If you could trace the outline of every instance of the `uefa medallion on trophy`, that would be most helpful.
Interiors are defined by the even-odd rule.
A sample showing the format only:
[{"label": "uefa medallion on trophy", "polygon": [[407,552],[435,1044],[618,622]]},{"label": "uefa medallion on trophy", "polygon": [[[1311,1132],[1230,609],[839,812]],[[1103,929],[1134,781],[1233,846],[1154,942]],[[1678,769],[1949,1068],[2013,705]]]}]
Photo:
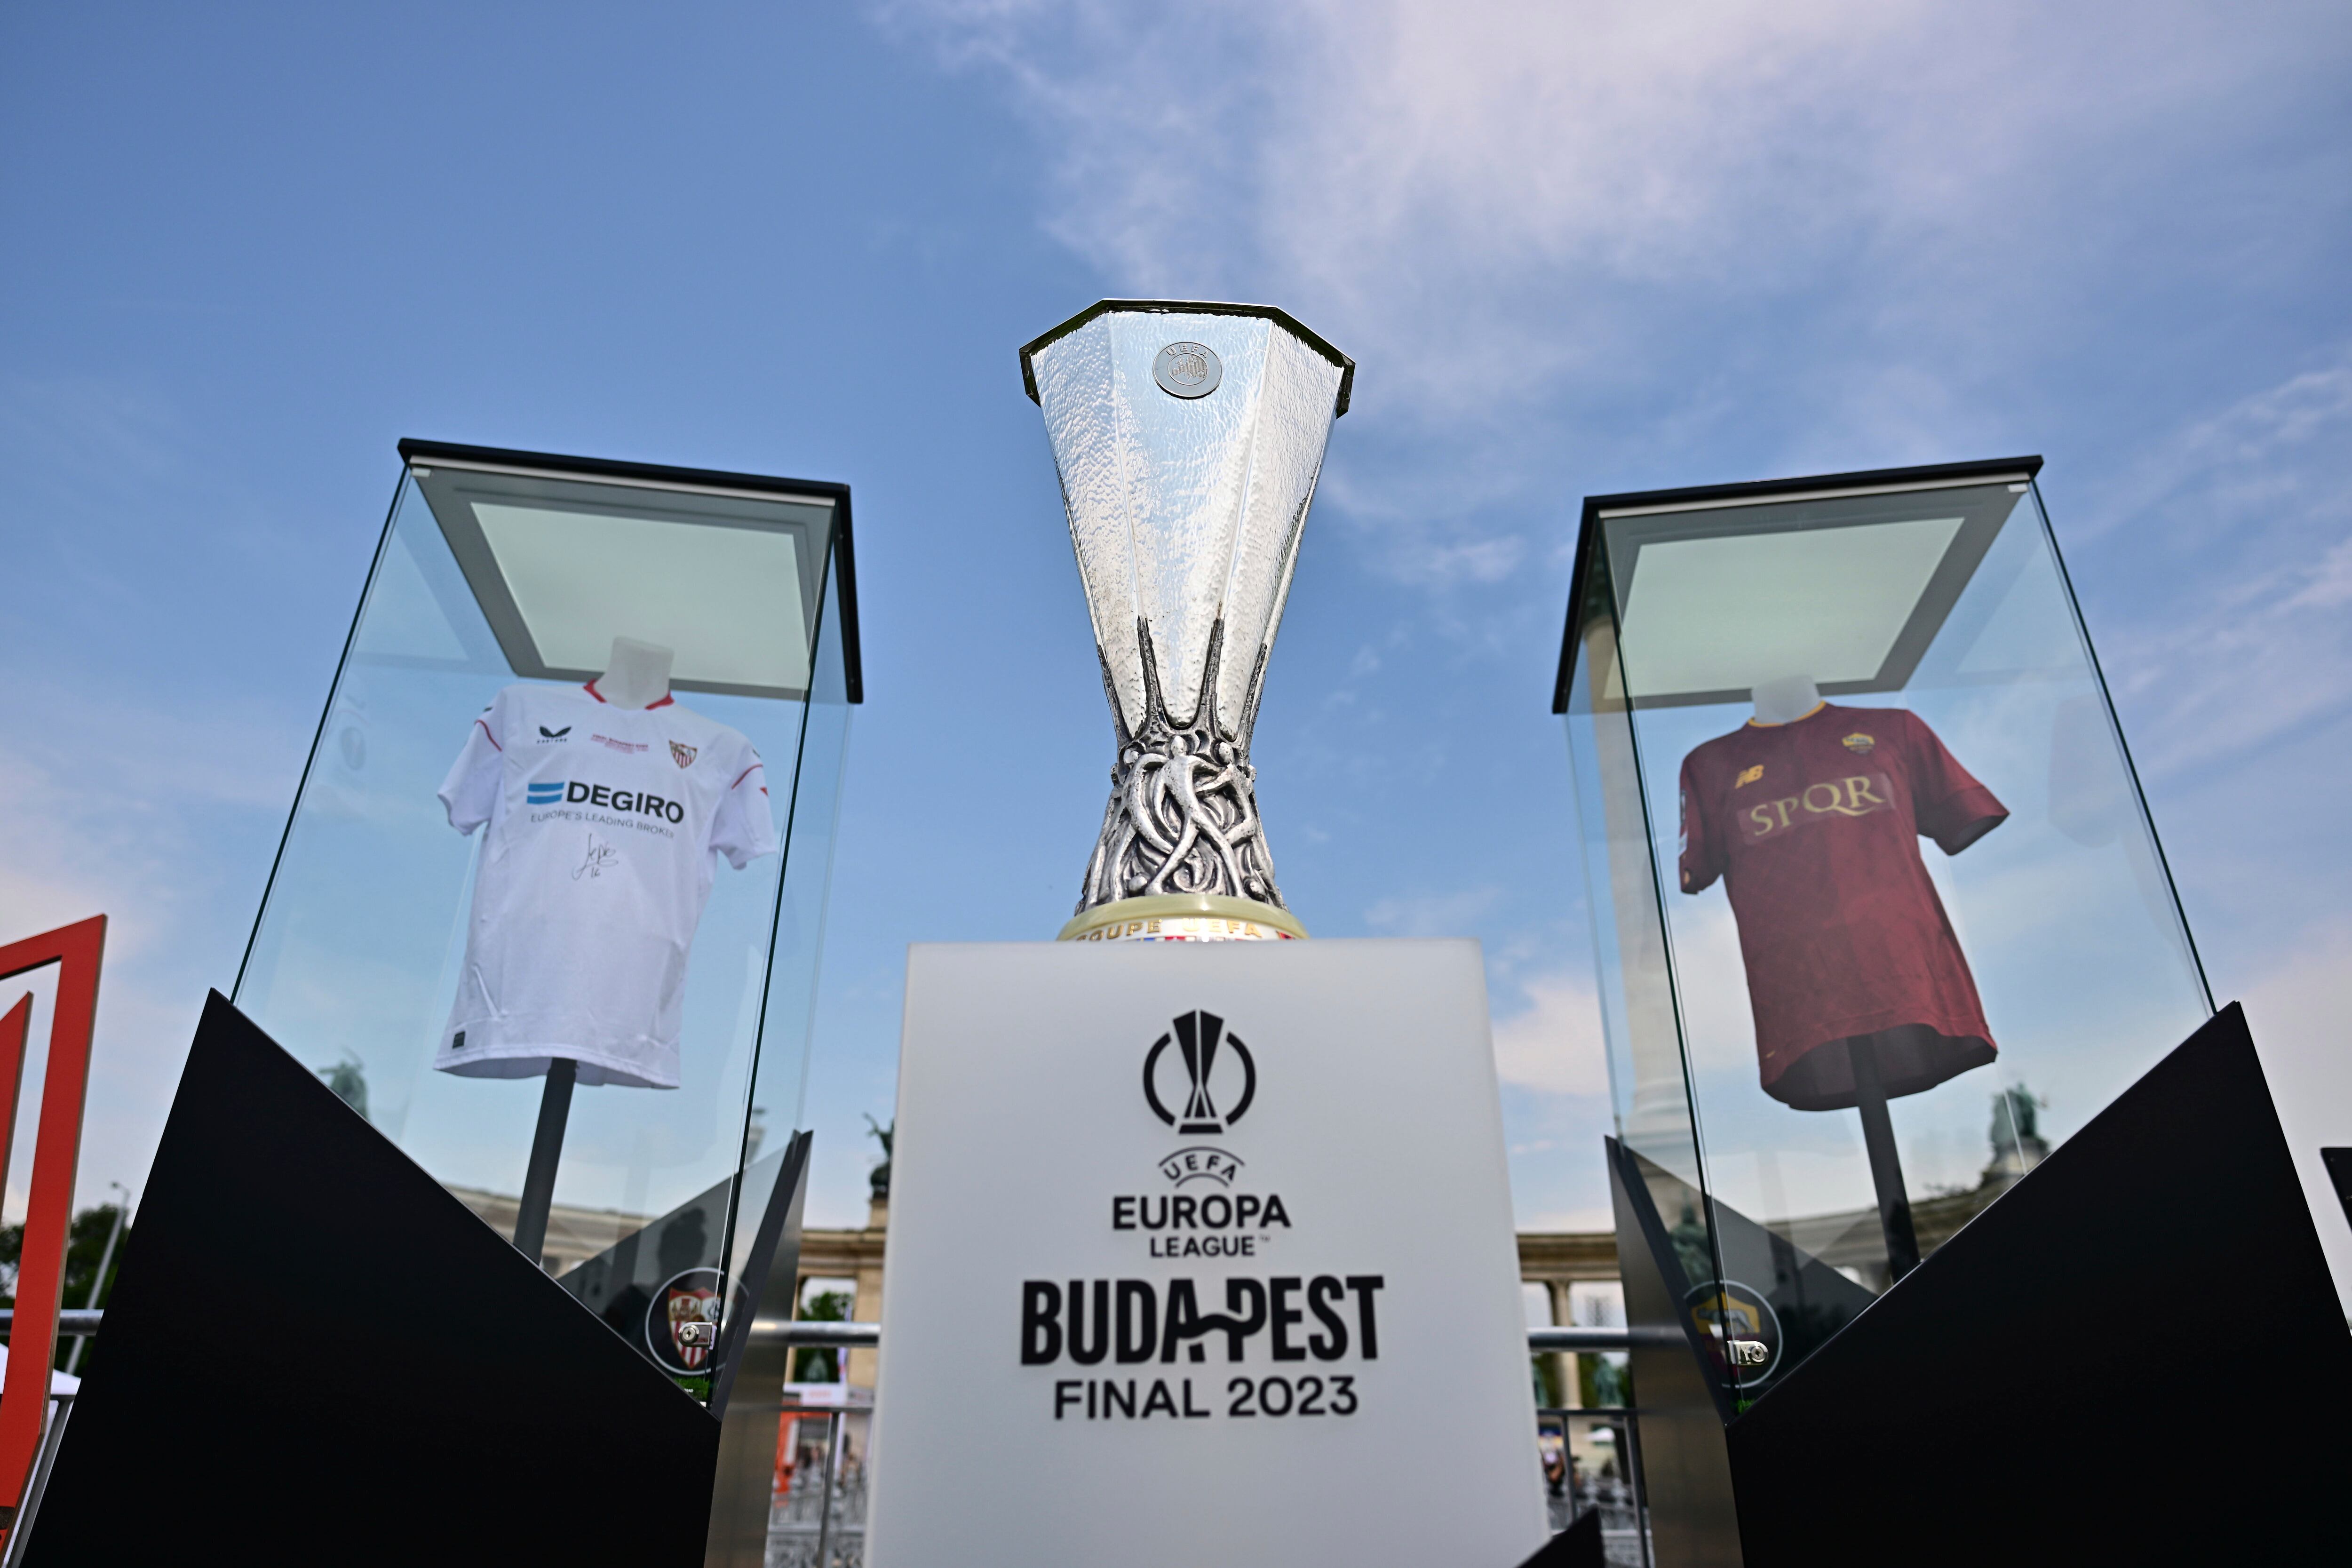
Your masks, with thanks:
[{"label": "uefa medallion on trophy", "polygon": [[1255,305],[1106,300],[1023,347],[1024,384],[1045,416],[1118,742],[1109,801],[1076,907],[1061,940],[1286,940],[1307,935],[1282,901],[1257,805],[1249,746],[1263,682],[1333,420],[1348,409],[1354,363],[1281,310]]}]

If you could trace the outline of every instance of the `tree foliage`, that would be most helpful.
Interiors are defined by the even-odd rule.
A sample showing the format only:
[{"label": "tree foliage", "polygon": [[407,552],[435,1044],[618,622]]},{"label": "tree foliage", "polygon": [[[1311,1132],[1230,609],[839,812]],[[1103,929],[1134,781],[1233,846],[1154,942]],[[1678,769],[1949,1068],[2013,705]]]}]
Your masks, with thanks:
[{"label": "tree foliage", "polygon": [[[70,1226],[59,1305],[79,1310],[91,1304],[91,1287],[121,1206],[110,1204],[85,1209],[75,1216]],[[5,1293],[0,1293],[0,1304],[14,1308],[16,1279],[21,1259],[25,1227],[21,1223],[0,1227],[0,1280],[5,1280]],[[129,1247],[131,1232],[126,1227],[94,1304],[104,1308]],[[56,1359],[61,1368],[72,1342],[60,1336]],[[85,1352],[79,1370],[88,1373],[92,1352]]]},{"label": "tree foliage", "polygon": [[[812,1348],[796,1351],[792,1381],[806,1383],[831,1383],[840,1381],[840,1352],[832,1348]],[[848,1321],[853,1301],[850,1293],[829,1289],[813,1295],[804,1301],[800,1316],[803,1321]]]}]

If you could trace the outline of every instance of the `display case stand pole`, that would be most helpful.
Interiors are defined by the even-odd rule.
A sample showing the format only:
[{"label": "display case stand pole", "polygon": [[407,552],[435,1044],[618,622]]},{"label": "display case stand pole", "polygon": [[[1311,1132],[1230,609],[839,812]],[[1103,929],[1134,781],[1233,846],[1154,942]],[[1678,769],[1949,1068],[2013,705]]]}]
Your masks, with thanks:
[{"label": "display case stand pole", "polygon": [[1919,1262],[1918,1247],[1884,1083],[1879,1071],[1873,1042],[1865,1037],[1848,1041],[1865,1145],[1875,1189],[1890,1269],[1890,1284],[1909,1273]]},{"label": "display case stand pole", "polygon": [[553,1058],[545,1076],[541,1102],[513,1235],[514,1246],[536,1262],[541,1258],[555,1178],[577,1074],[577,1063],[570,1058]]}]

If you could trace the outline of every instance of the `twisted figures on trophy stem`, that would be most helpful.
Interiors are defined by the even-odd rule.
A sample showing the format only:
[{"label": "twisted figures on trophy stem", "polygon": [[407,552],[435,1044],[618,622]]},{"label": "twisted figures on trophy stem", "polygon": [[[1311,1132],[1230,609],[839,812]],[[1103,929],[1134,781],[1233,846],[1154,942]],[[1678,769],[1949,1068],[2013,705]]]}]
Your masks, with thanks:
[{"label": "twisted figures on trophy stem", "polygon": [[1150,648],[1148,627],[1138,627],[1145,651],[1146,717],[1140,734],[1129,732],[1121,722],[1119,760],[1111,771],[1112,793],[1076,911],[1126,898],[1171,894],[1202,894],[1244,899],[1283,907],[1255,802],[1255,772],[1241,740],[1216,721],[1213,695],[1223,628],[1221,622],[1212,633],[1202,700],[1192,722],[1180,729],[1167,719]]}]

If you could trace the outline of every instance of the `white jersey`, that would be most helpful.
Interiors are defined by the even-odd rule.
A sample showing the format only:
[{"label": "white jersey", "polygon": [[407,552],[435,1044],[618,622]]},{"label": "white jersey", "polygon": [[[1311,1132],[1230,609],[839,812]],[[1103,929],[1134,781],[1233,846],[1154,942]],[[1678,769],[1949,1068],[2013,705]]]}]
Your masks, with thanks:
[{"label": "white jersey", "polygon": [[479,718],[439,794],[452,826],[466,834],[487,823],[457,998],[434,1066],[459,1075],[504,1078],[540,1076],[557,1057],[577,1060],[579,1083],[677,1088],[684,984],[689,951],[722,854],[736,869],[779,848],[761,758],[743,735],[666,699],[645,710],[609,706],[588,686],[508,686]]}]

